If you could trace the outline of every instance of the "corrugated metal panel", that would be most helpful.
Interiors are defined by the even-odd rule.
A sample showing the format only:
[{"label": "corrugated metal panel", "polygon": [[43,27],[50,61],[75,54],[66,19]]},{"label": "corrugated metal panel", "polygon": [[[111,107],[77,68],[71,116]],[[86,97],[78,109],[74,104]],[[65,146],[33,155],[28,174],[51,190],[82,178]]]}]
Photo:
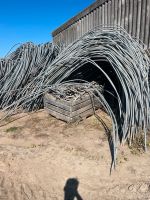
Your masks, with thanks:
[{"label": "corrugated metal panel", "polygon": [[54,42],[59,43],[64,43],[64,45],[67,45],[77,39],[90,30],[100,25],[105,25],[110,26],[117,25],[121,26],[127,30],[129,34],[145,43],[148,48],[150,48],[150,0],[98,0],[93,4],[80,13],[53,32],[53,34]]}]

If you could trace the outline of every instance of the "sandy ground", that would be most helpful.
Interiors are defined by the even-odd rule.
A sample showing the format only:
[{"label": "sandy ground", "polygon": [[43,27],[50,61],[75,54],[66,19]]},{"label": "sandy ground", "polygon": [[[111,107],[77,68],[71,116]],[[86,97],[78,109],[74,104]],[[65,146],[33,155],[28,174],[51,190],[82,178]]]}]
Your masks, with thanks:
[{"label": "sandy ground", "polygon": [[[117,166],[116,170],[109,174],[111,159],[109,147],[103,126],[93,116],[81,122],[74,124],[67,124],[48,115],[45,111],[42,110],[36,113],[24,114],[19,114],[6,119],[1,124],[7,124],[0,127],[0,200],[76,200],[115,200],[135,200],[150,200],[150,150],[146,153],[141,153],[140,150],[132,148],[130,149],[126,146],[120,147],[117,162]],[[100,115],[108,126],[111,126],[109,117],[102,111],[98,111]]]}]

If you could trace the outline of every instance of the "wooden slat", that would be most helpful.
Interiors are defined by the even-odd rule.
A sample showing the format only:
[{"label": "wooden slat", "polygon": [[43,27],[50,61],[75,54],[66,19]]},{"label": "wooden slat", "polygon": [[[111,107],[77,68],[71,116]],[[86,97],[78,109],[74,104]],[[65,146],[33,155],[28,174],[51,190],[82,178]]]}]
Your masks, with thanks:
[{"label": "wooden slat", "polygon": [[69,114],[72,114],[69,116],[74,117],[80,115],[88,110],[92,110],[93,112],[93,108],[91,104],[90,104],[86,106],[84,106],[84,107],[79,109],[75,111],[73,111]]},{"label": "wooden slat", "polygon": [[147,3],[146,10],[147,8],[146,13],[146,17],[145,32],[145,40],[144,41],[146,45],[147,43],[147,49],[149,47],[149,43],[150,31],[150,0],[147,0]]},{"label": "wooden slat", "polygon": [[96,25],[96,10],[94,10],[93,13],[94,13],[93,16],[93,26],[95,29]]},{"label": "wooden slat", "polygon": [[121,10],[122,2],[123,1],[119,0],[118,3],[118,18],[117,22],[120,27],[121,25],[121,18],[122,12],[121,14],[122,8]]},{"label": "wooden slat", "polygon": [[91,18],[92,14],[91,12],[89,15],[89,30],[91,30],[91,26],[92,22],[91,19],[92,21],[92,16]]},{"label": "wooden slat", "polygon": [[79,112],[73,113],[72,117],[70,116],[68,116],[62,113],[55,111],[57,110],[53,110],[50,108],[45,108],[49,113],[51,115],[57,118],[58,119],[60,119],[64,121],[71,122],[78,120],[76,119],[80,119],[87,118],[89,116],[93,115],[93,108],[90,108],[90,106],[88,110],[88,106],[87,109],[82,110],[82,111],[80,110]]},{"label": "wooden slat", "polygon": [[97,7],[96,12],[96,28],[99,24],[99,9]]},{"label": "wooden slat", "polygon": [[138,5],[137,4],[137,0],[134,0],[133,14],[133,30],[132,35],[135,39],[136,35],[137,21],[137,11]]},{"label": "wooden slat", "polygon": [[99,9],[99,22],[101,26],[102,24],[102,6],[100,6]]},{"label": "wooden slat", "polygon": [[111,24],[111,1],[109,1],[108,4],[108,26],[112,25]]},{"label": "wooden slat", "polygon": [[102,24],[104,27],[105,23],[105,12],[104,3],[102,6]]},{"label": "wooden slat", "polygon": [[92,105],[92,101],[89,99],[77,104],[71,105],[73,106],[68,106],[59,102],[60,101],[57,101],[47,100],[45,97],[44,102],[45,106],[49,108],[51,108],[52,105],[53,111],[55,107],[58,108],[62,109],[63,110],[68,111],[69,113],[80,109],[86,106],[90,105],[95,107],[95,105]]},{"label": "wooden slat", "polygon": [[73,120],[71,118],[62,114],[47,108],[46,109],[50,115],[51,115],[57,118],[58,119],[60,119],[67,122],[71,122]]},{"label": "wooden slat", "polygon": [[114,4],[115,3],[114,7],[115,7],[114,11],[115,9],[114,18],[114,24],[117,25],[118,23],[117,24],[118,14],[118,0],[115,0]]},{"label": "wooden slat", "polygon": [[78,21],[77,29],[78,35],[78,40],[80,36],[80,21]]},{"label": "wooden slat", "polygon": [[87,15],[86,18],[86,32],[90,31],[89,30],[89,28],[88,21],[89,15]]},{"label": "wooden slat", "polygon": [[104,20],[105,22],[106,27],[108,23],[108,10],[107,6],[108,8],[107,3],[108,5],[107,1],[104,5],[105,18]]},{"label": "wooden slat", "polygon": [[121,11],[121,27],[123,27],[124,29],[125,25],[125,0],[122,0]]},{"label": "wooden slat", "polygon": [[88,30],[90,30],[90,22],[91,14],[89,14],[88,17]]},{"label": "wooden slat", "polygon": [[45,108],[49,109],[53,111],[55,111],[66,116],[70,117],[71,111],[70,113],[70,109],[69,111],[62,108],[56,106],[48,103],[46,101],[44,104]]},{"label": "wooden slat", "polygon": [[132,29],[133,23],[132,25],[133,19],[133,0],[130,0],[129,14],[129,34],[132,35]]},{"label": "wooden slat", "polygon": [[69,106],[64,103],[64,104],[58,101],[54,101],[49,99],[44,98],[44,103],[49,106],[50,105],[57,107],[58,107],[65,110],[70,112],[70,106]]},{"label": "wooden slat", "polygon": [[94,18],[94,12],[92,10],[91,17],[91,29],[95,28],[94,27],[94,22],[93,24]]},{"label": "wooden slat", "polygon": [[93,109],[91,109],[84,111],[84,112],[72,117],[72,121],[76,121],[74,119],[78,118],[81,119],[82,118],[83,119],[88,117],[94,114],[93,111]]},{"label": "wooden slat", "polygon": [[137,25],[136,36],[138,40],[140,38],[140,34],[141,20],[141,12],[142,4],[141,0],[138,0],[138,4],[137,9],[138,9],[137,14]]},{"label": "wooden slat", "polygon": [[85,32],[88,32],[88,14],[85,19]]},{"label": "wooden slat", "polygon": [[71,102],[71,105],[74,106],[88,100],[91,100],[91,97],[88,95],[84,95],[84,96],[76,100]]},{"label": "wooden slat", "polygon": [[67,101],[63,99],[58,99],[51,94],[47,93],[46,92],[44,99],[47,101],[54,102],[58,102],[63,105],[65,104],[65,105],[69,107],[70,106],[74,106],[88,100],[91,100],[91,97],[87,94],[85,94],[76,100]]},{"label": "wooden slat", "polygon": [[129,31],[129,1],[131,0],[126,0],[126,2],[125,7],[126,5],[125,14],[125,28],[128,33]]},{"label": "wooden slat", "polygon": [[80,38],[82,33],[81,32],[81,18],[79,21],[79,38]]},{"label": "wooden slat", "polygon": [[114,1],[116,0],[112,0],[111,9],[111,25],[114,26],[114,16],[115,9],[115,5]]},{"label": "wooden slat", "polygon": [[146,18],[146,0],[143,0],[142,3],[142,16],[141,20],[142,18],[141,23],[141,32],[140,37],[143,42],[144,42],[144,36],[145,32],[146,20],[145,22]]},{"label": "wooden slat", "polygon": [[[83,102],[82,102],[79,104],[77,104],[71,107],[72,112],[80,109],[89,105],[92,106],[92,104],[91,100],[87,100]],[[94,105],[93,104],[93,106],[94,106]]]}]

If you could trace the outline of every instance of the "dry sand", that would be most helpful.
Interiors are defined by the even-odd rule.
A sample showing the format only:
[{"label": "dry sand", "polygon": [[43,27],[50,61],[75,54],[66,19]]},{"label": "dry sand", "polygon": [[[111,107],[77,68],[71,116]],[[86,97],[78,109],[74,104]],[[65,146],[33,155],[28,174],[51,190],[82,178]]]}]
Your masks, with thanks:
[{"label": "dry sand", "polygon": [[[116,170],[109,174],[111,159],[109,147],[103,126],[98,122],[94,116],[90,117],[84,121],[74,124],[67,124],[48,115],[46,111],[40,110],[38,113],[18,114],[3,121],[1,124],[8,124],[0,127],[0,200],[71,200],[75,199],[80,200],[128,200],[150,200],[150,150],[146,153],[142,153],[134,148],[130,149],[126,146],[120,147],[117,162],[117,166]],[[98,111],[100,115],[107,125],[111,127],[110,119],[104,112]],[[78,192],[76,189],[76,183],[75,179],[79,179]],[[64,194],[70,195],[70,199],[64,198]],[[78,195],[78,198],[71,197],[71,195]],[[67,180],[69,180],[65,190],[64,190]]]}]

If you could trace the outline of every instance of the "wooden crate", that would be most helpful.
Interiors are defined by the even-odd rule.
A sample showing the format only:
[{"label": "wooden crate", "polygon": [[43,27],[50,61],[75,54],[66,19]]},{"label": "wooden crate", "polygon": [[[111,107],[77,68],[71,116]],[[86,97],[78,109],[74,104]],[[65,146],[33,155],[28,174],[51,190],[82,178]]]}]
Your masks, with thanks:
[{"label": "wooden crate", "polygon": [[[94,114],[95,105],[96,107],[100,107],[96,101],[94,97],[92,97],[87,93],[86,93],[76,100],[72,99],[69,101],[62,99],[57,99],[53,94],[47,93],[46,93],[44,97],[44,105],[45,109],[49,112],[49,114],[57,118],[67,122],[74,122],[78,120],[86,118]],[[94,100],[94,105],[93,103]]]}]

